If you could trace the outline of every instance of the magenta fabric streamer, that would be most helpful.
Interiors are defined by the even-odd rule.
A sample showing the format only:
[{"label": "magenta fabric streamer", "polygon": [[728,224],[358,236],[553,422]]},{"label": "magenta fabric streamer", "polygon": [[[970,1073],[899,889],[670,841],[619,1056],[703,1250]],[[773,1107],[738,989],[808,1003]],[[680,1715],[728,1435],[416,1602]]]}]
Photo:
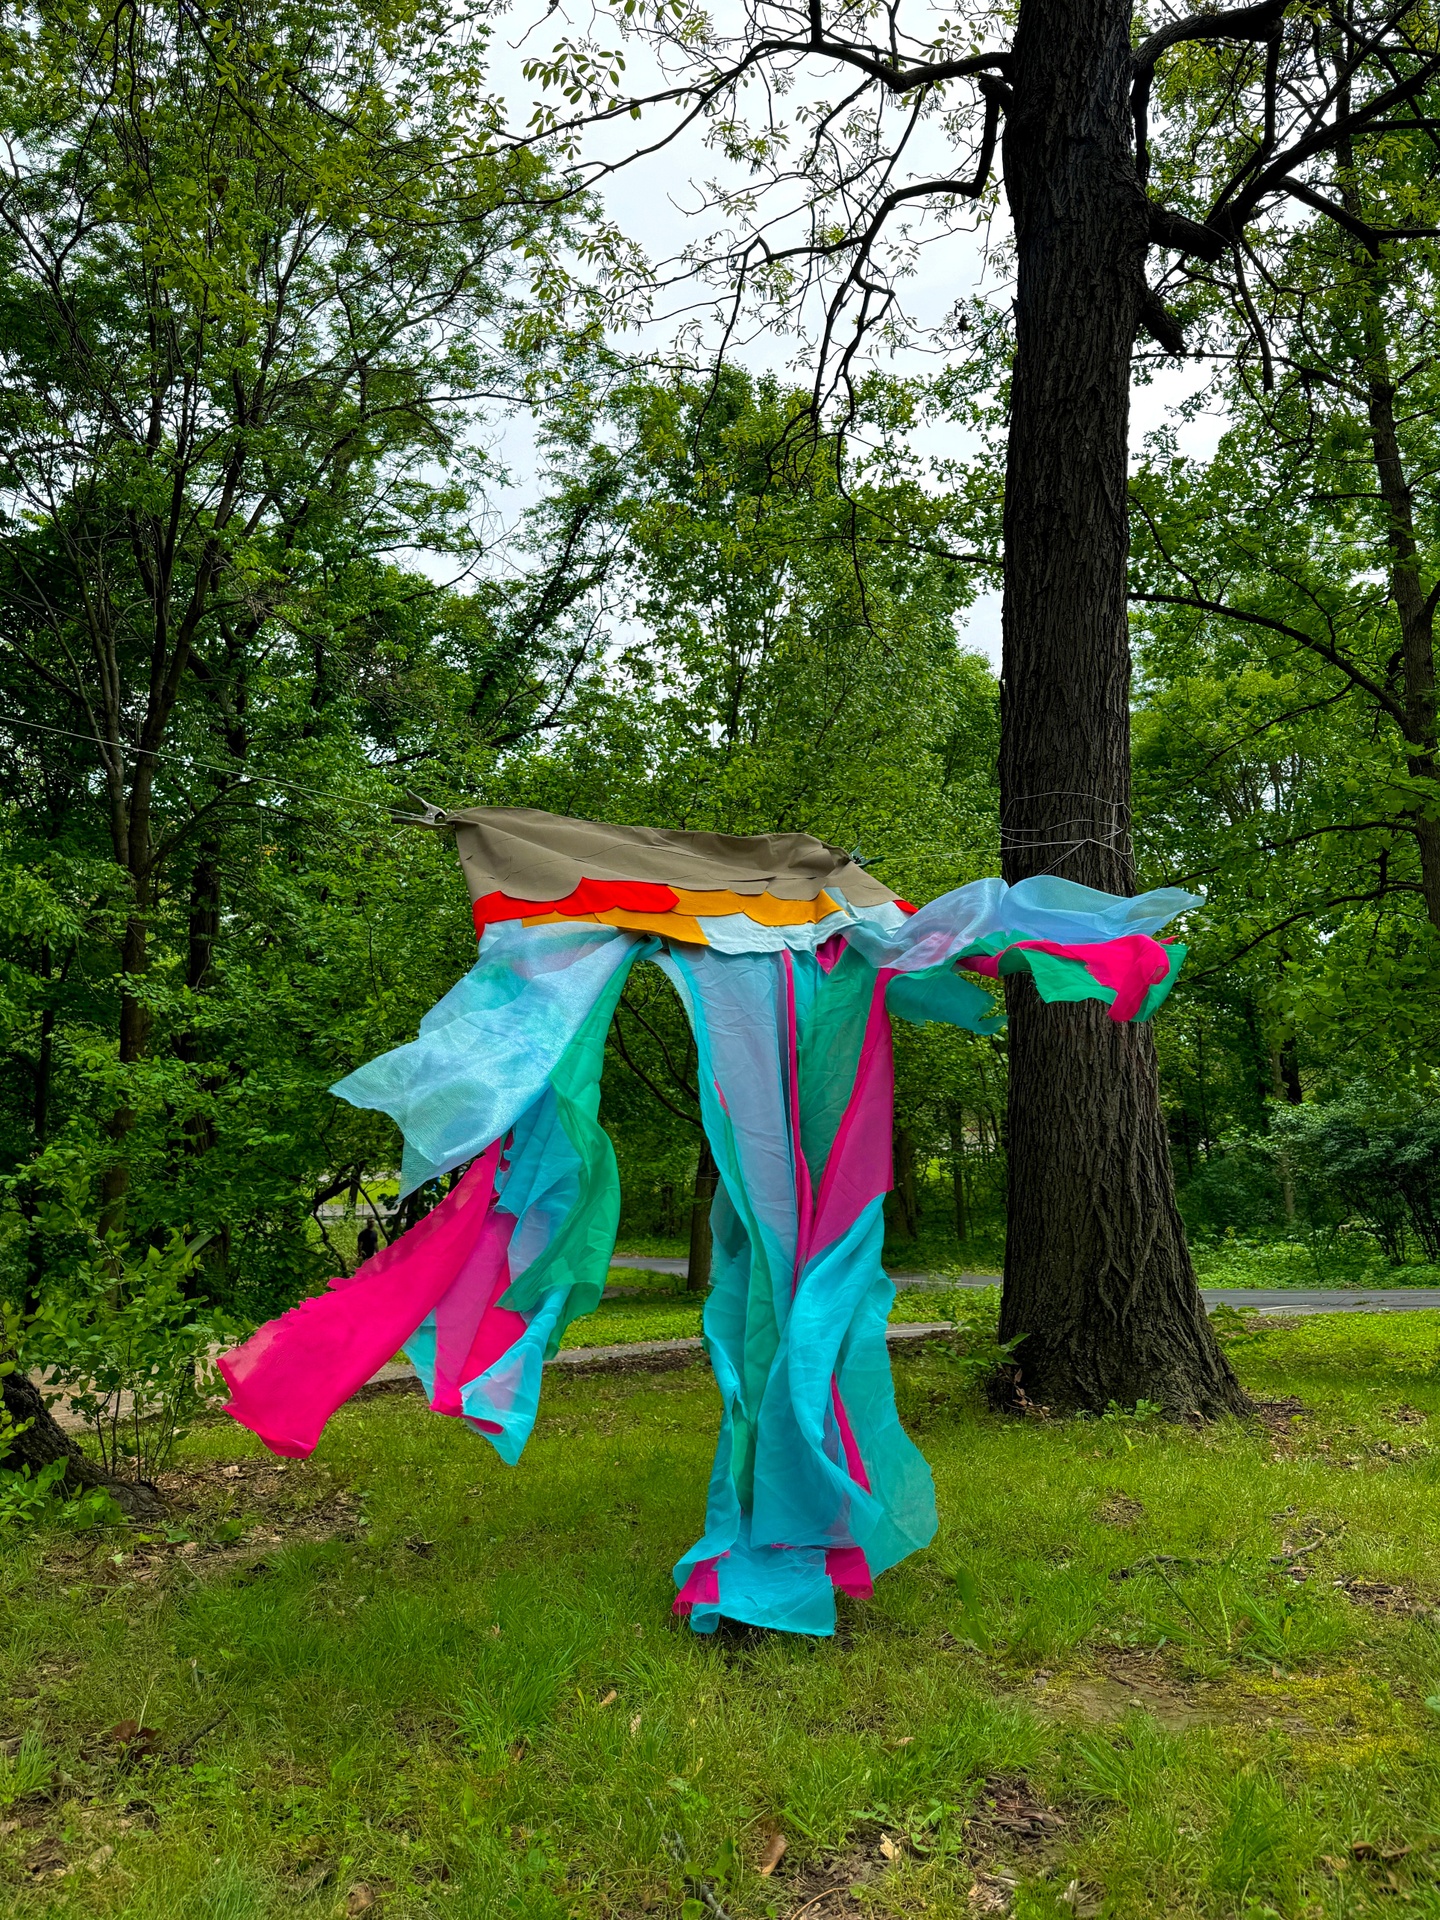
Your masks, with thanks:
[{"label": "magenta fabric streamer", "polygon": [[672,1603],[672,1612],[678,1616],[688,1616],[695,1606],[717,1606],[719,1601],[718,1562],[723,1556],[718,1555],[698,1562],[691,1568],[689,1575]]},{"label": "magenta fabric streamer", "polygon": [[1165,944],[1144,934],[1131,934],[1100,943],[1069,944],[1037,939],[1017,940],[998,955],[971,954],[960,962],[966,968],[997,979],[1005,951],[1036,951],[1080,963],[1100,985],[1114,988],[1117,996],[1109,1009],[1109,1017],[1116,1022],[1129,1022],[1137,1016],[1149,988],[1165,981],[1170,970],[1170,954]]},{"label": "magenta fabric streamer", "polygon": [[863,1548],[851,1546],[827,1549],[825,1559],[826,1575],[835,1589],[854,1598],[867,1599],[873,1596],[873,1579]]},{"label": "magenta fabric streamer", "polygon": [[[435,1307],[435,1375],[430,1405],[436,1412],[461,1416],[461,1387],[487,1369],[521,1337],[527,1325],[523,1315],[498,1305],[498,1299],[510,1283],[508,1253],[515,1222],[513,1216],[491,1207],[472,1252],[463,1263],[453,1283]],[[491,1423],[478,1422],[482,1429]]]},{"label": "magenta fabric streamer", "polygon": [[477,1227],[492,1204],[501,1143],[497,1142],[475,1162],[449,1195],[401,1238],[378,1251],[350,1277],[333,1280],[328,1289],[260,1328],[250,1340],[221,1358],[217,1364],[233,1395],[225,1411],[256,1434],[274,1453],[297,1459],[311,1454],[330,1415],[389,1361],[451,1288],[476,1249]]},{"label": "magenta fabric streamer", "polygon": [[872,1001],[854,1084],[826,1163],[812,1218],[801,1222],[803,1257],[807,1262],[844,1235],[871,1201],[889,1191],[893,1182],[891,1117],[894,1079],[892,1028],[885,1004],[885,991],[895,971],[883,968],[876,973]]}]

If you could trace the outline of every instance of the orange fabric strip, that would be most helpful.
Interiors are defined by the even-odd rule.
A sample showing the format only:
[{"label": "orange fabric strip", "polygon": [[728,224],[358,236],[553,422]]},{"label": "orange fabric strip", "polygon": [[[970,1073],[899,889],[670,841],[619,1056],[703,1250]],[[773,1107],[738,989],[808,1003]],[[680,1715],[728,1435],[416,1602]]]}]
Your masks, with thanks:
[{"label": "orange fabric strip", "polygon": [[710,944],[694,916],[682,913],[650,914],[617,908],[587,915],[565,915],[554,913],[523,917],[521,924],[526,927],[550,924],[601,924],[631,931],[651,933],[693,944]]},{"label": "orange fabric strip", "polygon": [[813,923],[839,910],[838,903],[823,888],[813,900],[791,900],[779,899],[767,892],[752,896],[729,891],[699,891],[676,888],[677,912],[697,917],[723,917],[739,913],[759,924],[778,927]]}]

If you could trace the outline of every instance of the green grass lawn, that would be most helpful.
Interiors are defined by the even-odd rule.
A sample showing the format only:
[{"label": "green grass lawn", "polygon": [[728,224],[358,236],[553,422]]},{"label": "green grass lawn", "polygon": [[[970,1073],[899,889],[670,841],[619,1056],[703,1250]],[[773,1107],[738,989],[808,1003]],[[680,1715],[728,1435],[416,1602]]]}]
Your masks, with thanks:
[{"label": "green grass lawn", "polygon": [[[590,1315],[573,1322],[562,1338],[561,1347],[570,1349],[678,1339],[700,1335],[702,1298],[677,1291],[673,1276],[661,1276],[666,1285],[653,1287],[634,1298],[607,1299]],[[943,1293],[915,1287],[899,1293],[889,1319],[893,1322],[928,1323],[950,1318],[949,1302]],[[630,1273],[617,1269],[617,1279],[622,1286],[631,1284]]]},{"label": "green grass lawn", "polygon": [[882,1916],[1343,1916],[1440,1913],[1440,1315],[1316,1317],[1233,1345],[1264,1416],[1197,1432],[1133,1420],[1022,1422],[981,1413],[933,1354],[897,1360],[901,1409],[936,1471],[943,1524],[936,1545],[881,1581],[873,1603],[845,1603],[833,1642],[739,1632],[704,1640],[671,1620],[669,1566],[698,1532],[716,1418],[705,1371],[547,1380],[543,1416],[522,1465],[505,1469],[484,1443],[403,1393],[356,1403],[335,1420],[312,1462],[280,1464],[224,1419],[193,1435],[174,1480],[171,1538],[53,1533],[8,1540],[0,1564],[0,1912],[157,1920],[252,1920],[259,1916],[522,1916],[524,1920]]}]

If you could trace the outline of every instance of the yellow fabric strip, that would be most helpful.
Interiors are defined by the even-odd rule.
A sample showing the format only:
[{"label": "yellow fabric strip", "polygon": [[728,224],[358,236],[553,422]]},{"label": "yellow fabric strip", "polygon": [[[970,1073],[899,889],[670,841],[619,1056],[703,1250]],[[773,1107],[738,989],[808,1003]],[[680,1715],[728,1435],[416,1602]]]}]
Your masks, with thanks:
[{"label": "yellow fabric strip", "polygon": [[776,927],[814,923],[839,910],[838,904],[823,888],[813,900],[780,899],[767,892],[752,896],[729,891],[697,891],[676,888],[678,913],[697,917],[722,917],[739,913],[761,925]]}]

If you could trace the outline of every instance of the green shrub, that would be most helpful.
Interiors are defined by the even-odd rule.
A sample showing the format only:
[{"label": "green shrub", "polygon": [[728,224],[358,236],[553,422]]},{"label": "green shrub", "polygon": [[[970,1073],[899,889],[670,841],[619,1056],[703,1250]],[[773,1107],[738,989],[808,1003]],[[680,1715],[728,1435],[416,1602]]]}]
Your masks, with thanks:
[{"label": "green shrub", "polygon": [[[85,1169],[77,1160],[70,1178],[63,1167],[41,1209],[47,1232],[65,1239],[74,1252],[59,1270],[47,1276],[42,1302],[25,1314],[12,1302],[5,1307],[7,1343],[18,1364],[38,1373],[56,1398],[62,1391],[88,1427],[105,1470],[113,1476],[152,1477],[168,1464],[176,1445],[213,1387],[213,1351],[233,1341],[240,1329],[219,1310],[197,1298],[194,1283],[203,1242],[188,1242],[183,1231],[171,1230],[162,1243],[137,1246],[119,1234],[103,1235],[93,1215]],[[12,1488],[16,1501],[38,1497],[38,1480],[27,1496]]]},{"label": "green shrub", "polygon": [[1387,1084],[1360,1078],[1336,1098],[1274,1109],[1270,1120],[1275,1150],[1286,1154],[1311,1218],[1323,1218],[1337,1202],[1373,1236],[1390,1261],[1400,1263],[1413,1239],[1427,1261],[1440,1260],[1440,1089],[1433,1074]]},{"label": "green shrub", "polygon": [[940,1292],[942,1316],[950,1323],[951,1331],[938,1348],[969,1391],[983,1391],[999,1370],[1011,1362],[1022,1335],[1002,1343],[998,1332],[1001,1298],[1001,1288],[993,1286],[981,1289],[953,1286]]}]

